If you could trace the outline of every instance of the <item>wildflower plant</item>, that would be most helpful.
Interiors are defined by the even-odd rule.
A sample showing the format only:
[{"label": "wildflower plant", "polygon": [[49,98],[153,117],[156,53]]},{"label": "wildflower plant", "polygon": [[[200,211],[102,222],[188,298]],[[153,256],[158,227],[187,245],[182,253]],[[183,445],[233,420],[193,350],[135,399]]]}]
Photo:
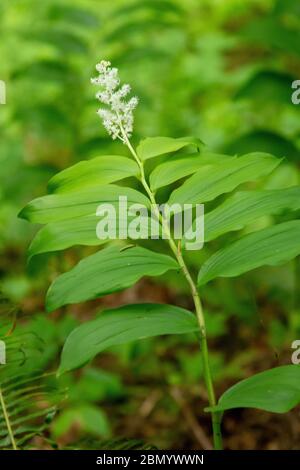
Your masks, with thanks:
[{"label": "wildflower plant", "polygon": [[[187,283],[194,306],[194,312],[172,305],[143,303],[125,306],[102,312],[96,319],[84,323],[71,332],[63,348],[59,373],[70,371],[86,364],[102,351],[113,345],[156,335],[194,333],[201,350],[203,377],[206,387],[209,405],[206,410],[211,413],[214,445],[215,449],[222,449],[221,422],[224,410],[241,407],[250,407],[280,413],[288,411],[300,402],[300,368],[296,365],[285,365],[268,370],[241,381],[229,389],[218,399],[215,394],[210,365],[205,313],[200,296],[201,286],[219,277],[234,277],[264,265],[275,265],[285,263],[300,254],[300,220],[293,218],[293,211],[300,210],[300,188],[296,186],[285,189],[249,189],[244,185],[261,179],[275,170],[282,161],[270,154],[257,152],[239,156],[220,155],[208,151],[200,139],[192,137],[171,138],[167,137],[145,138],[135,150],[130,140],[133,129],[133,112],[138,102],[136,96],[129,99],[130,85],[121,85],[117,70],[105,60],[96,66],[99,75],[91,81],[100,88],[96,96],[104,106],[98,112],[107,131],[113,139],[120,139],[128,149],[128,156],[103,156],[78,163],[54,176],[49,183],[49,195],[33,200],[21,212],[21,217],[36,223],[46,224],[37,234],[29,249],[30,258],[46,252],[62,250],[75,245],[106,246],[80,261],[72,270],[57,277],[47,292],[46,309],[51,312],[63,306],[101,297],[128,288],[144,276],[158,276],[172,270]],[[96,236],[98,204],[110,202],[118,208],[119,196],[125,197],[133,203],[156,207],[156,217],[159,222],[163,241],[168,246],[168,254],[162,254],[159,241],[156,252],[144,247],[142,240],[113,242]],[[181,240],[175,240],[169,226],[157,206],[157,192],[162,188],[169,188],[168,205],[203,204],[210,201],[210,210],[205,215],[204,239],[206,244],[228,233],[240,231],[241,236],[213,253],[209,252],[196,277],[186,260],[186,238],[184,233]],[[269,216],[270,221],[275,222],[274,216],[285,212],[285,221],[269,225],[256,231],[242,231],[260,217]],[[143,192],[117,183],[129,177],[135,177],[142,186]],[[148,163],[150,159],[158,162],[150,172]],[[117,223],[122,224],[121,214]]]}]

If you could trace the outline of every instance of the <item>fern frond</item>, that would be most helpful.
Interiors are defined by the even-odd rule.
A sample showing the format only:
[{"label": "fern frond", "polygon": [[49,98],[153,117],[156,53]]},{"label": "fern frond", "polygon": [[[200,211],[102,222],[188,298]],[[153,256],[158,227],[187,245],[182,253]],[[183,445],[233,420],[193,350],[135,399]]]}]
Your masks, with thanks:
[{"label": "fern frond", "polygon": [[0,299],[0,339],[5,346],[5,363],[0,366],[0,449],[21,449],[35,436],[42,433],[48,424],[49,418],[54,415],[58,404],[61,400],[64,392],[57,391],[54,374],[46,374],[38,368],[39,363],[37,359],[42,357],[43,343],[37,335],[17,327],[16,309],[10,308],[5,300]]},{"label": "fern frond", "polygon": [[61,401],[62,395],[56,388],[50,386],[46,383],[47,375],[32,376],[31,373],[29,376],[15,379],[9,379],[0,384],[0,448],[9,446],[15,450],[21,447],[35,435],[41,433],[44,428],[49,415],[54,415],[57,408],[57,403]]},{"label": "fern frond", "polygon": [[75,445],[67,447],[67,450],[128,450],[155,450],[156,447],[141,440],[134,439],[114,438],[116,439],[102,440],[101,441],[95,440],[83,440],[79,442]]}]

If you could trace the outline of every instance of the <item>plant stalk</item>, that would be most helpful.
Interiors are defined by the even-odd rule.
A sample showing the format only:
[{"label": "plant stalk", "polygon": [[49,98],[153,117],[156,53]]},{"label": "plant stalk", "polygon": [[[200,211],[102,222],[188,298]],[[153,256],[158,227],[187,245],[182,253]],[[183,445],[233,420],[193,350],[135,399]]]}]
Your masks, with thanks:
[{"label": "plant stalk", "polygon": [[0,403],[5,421],[12,446],[13,450],[18,450],[10,423],[10,422],[7,410],[4,399],[1,387],[0,388]]},{"label": "plant stalk", "polygon": [[[203,369],[204,379],[208,395],[209,404],[211,408],[216,405],[216,400],[209,362],[209,356],[206,331],[205,319],[198,290],[189,270],[181,253],[180,244],[177,246],[171,235],[169,225],[162,216],[158,208],[154,194],[149,186],[145,176],[143,162],[141,161],[128,138],[120,122],[120,125],[124,143],[127,145],[138,165],[140,170],[140,180],[156,212],[158,218],[166,235],[171,249],[189,285],[193,299],[197,318],[200,330],[200,345],[202,356]],[[212,421],[214,448],[216,450],[222,450],[221,420],[221,415],[217,412],[211,412]]]}]

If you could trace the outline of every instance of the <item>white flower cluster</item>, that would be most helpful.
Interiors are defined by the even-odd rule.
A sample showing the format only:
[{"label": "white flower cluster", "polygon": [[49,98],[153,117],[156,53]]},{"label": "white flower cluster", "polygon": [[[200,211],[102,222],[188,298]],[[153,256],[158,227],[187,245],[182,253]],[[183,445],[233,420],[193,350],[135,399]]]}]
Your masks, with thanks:
[{"label": "white flower cluster", "polygon": [[134,123],[133,111],[136,107],[138,103],[138,97],[133,97],[126,102],[125,97],[130,93],[131,89],[130,85],[126,84],[120,86],[120,81],[117,68],[112,68],[110,61],[103,61],[96,65],[96,69],[99,73],[99,76],[91,79],[92,84],[98,85],[102,86],[102,90],[96,94],[96,98],[102,103],[108,106],[108,108],[100,108],[98,111],[99,116],[102,118],[103,124],[106,129],[113,139],[120,138],[124,143],[124,132],[128,138],[130,137],[133,129],[133,121]]}]

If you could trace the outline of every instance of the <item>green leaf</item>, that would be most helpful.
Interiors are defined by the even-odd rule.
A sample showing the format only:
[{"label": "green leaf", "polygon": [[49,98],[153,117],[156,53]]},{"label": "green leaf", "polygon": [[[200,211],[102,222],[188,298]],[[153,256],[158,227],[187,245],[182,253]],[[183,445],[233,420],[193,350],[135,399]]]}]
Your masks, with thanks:
[{"label": "green leaf", "polygon": [[[104,41],[111,44],[115,42],[119,43],[121,36],[123,41],[131,41],[135,40],[138,35],[147,33],[165,31],[170,28],[174,28],[175,24],[175,20],[167,17],[163,18],[161,16],[157,16],[154,18],[148,18],[148,17],[133,19],[132,21],[122,22],[117,26],[115,26],[114,30],[105,35]],[[127,54],[126,58],[134,55],[133,52]],[[148,57],[142,56],[141,59],[148,59]],[[123,61],[124,59],[124,53],[123,55]]]},{"label": "green leaf", "polygon": [[53,21],[54,25],[56,23],[62,22],[66,25],[67,24],[77,25],[86,28],[95,28],[99,27],[99,21],[97,16],[93,12],[83,8],[71,5],[65,5],[53,4],[50,6],[49,4],[48,15],[49,21]]},{"label": "green leaf", "polygon": [[136,176],[139,172],[138,165],[132,160],[126,157],[109,155],[94,158],[90,160],[80,162],[64,170],[56,175],[50,180],[48,185],[49,191],[59,193],[77,190],[112,183],[131,176]]},{"label": "green leaf", "polygon": [[[111,241],[109,238],[101,239],[97,237],[96,230],[97,225],[100,220],[99,216],[93,215],[81,217],[50,223],[38,231],[29,248],[28,253],[29,258],[42,253],[57,251],[62,250],[75,245],[80,245],[95,246],[104,244]],[[119,226],[127,227],[135,217],[129,215],[123,219],[116,206],[116,239],[118,238]],[[147,217],[141,217],[141,223],[140,230],[146,233],[150,234],[151,220]]]},{"label": "green leaf", "polygon": [[209,411],[223,411],[235,408],[255,408],[276,413],[286,413],[300,403],[300,365],[286,365],[278,367],[259,373],[236,384],[225,392],[221,397],[217,405],[206,409]]},{"label": "green leaf", "polygon": [[40,45],[48,44],[54,47],[62,54],[74,54],[72,55],[83,54],[81,55],[87,54],[88,50],[88,45],[86,39],[83,37],[70,31],[67,31],[66,28],[41,28],[38,30],[34,30],[30,28],[23,33],[24,37],[27,41],[36,42]]},{"label": "green leaf", "polygon": [[264,265],[268,265],[275,266],[286,262],[300,254],[300,220],[293,220],[264,229],[250,234],[244,237],[225,248],[220,250],[209,258],[203,265],[198,276],[198,283],[201,285],[217,277],[231,277],[239,275],[248,271]]},{"label": "green leaf", "polygon": [[61,60],[53,59],[38,59],[40,60],[35,60],[25,66],[23,65],[19,68],[15,69],[12,76],[14,80],[26,76],[27,80],[31,80],[40,81],[44,83],[51,81],[63,83],[70,80],[71,71],[67,64],[62,62]]},{"label": "green leaf", "polygon": [[79,426],[82,432],[106,438],[111,435],[111,431],[108,419],[102,410],[94,405],[88,404],[79,404],[76,406],[63,410],[55,421],[53,427],[53,435],[57,438],[69,432],[75,426],[73,425]]},{"label": "green leaf", "polygon": [[55,222],[84,216],[96,214],[97,207],[101,204],[108,203],[113,205],[118,203],[120,196],[127,196],[128,205],[139,203],[149,208],[149,201],[147,197],[141,193],[133,189],[114,185],[108,185],[69,193],[49,195],[38,198],[32,201],[20,212],[19,217],[26,219],[32,222],[41,223]]},{"label": "green leaf", "polygon": [[141,247],[133,247],[123,251],[114,246],[106,248],[82,260],[70,271],[58,277],[49,288],[47,295],[46,302],[47,310],[50,311],[67,304],[81,302],[99,297],[122,290],[132,285],[144,276],[158,276],[169,270],[178,268],[176,261],[169,256],[156,253]]},{"label": "green leaf", "polygon": [[251,44],[252,46],[256,44],[261,45],[264,49],[268,48],[282,51],[289,54],[295,54],[297,57],[300,56],[300,33],[299,28],[291,28],[282,21],[278,21],[275,15],[264,15],[264,16],[249,22],[240,30],[241,37]]},{"label": "green leaf", "polygon": [[199,328],[196,318],[192,313],[184,309],[170,305],[145,303],[141,304],[128,305],[101,313],[97,319],[84,323],[71,332],[66,341],[63,349],[59,371],[60,374],[64,372],[72,370],[81,366],[93,358],[102,351],[112,346],[148,337],[170,334],[182,334],[186,333],[197,332]]},{"label": "green leaf", "polygon": [[243,154],[251,152],[266,152],[276,155],[280,155],[291,161],[299,161],[299,157],[300,153],[298,149],[291,139],[288,139],[276,133],[265,130],[256,130],[242,135],[238,138],[226,146],[226,152],[233,154]]},{"label": "green leaf", "polygon": [[216,238],[221,235],[230,231],[242,229],[247,224],[262,216],[281,213],[284,209],[296,210],[300,208],[300,187],[293,187],[287,189],[255,191],[245,191],[236,193],[222,204],[212,211],[205,215],[205,241],[209,241]]},{"label": "green leaf", "polygon": [[176,203],[185,204],[192,204],[203,203],[211,200],[222,194],[232,191],[241,184],[246,182],[255,180],[262,176],[271,172],[281,161],[268,154],[260,153],[251,153],[238,158],[233,157],[220,164],[209,167],[205,167],[200,170],[183,183],[179,188],[172,192],[168,203],[171,205]]},{"label": "green leaf", "polygon": [[295,78],[292,75],[272,70],[260,70],[250,77],[248,81],[241,87],[236,96],[237,99],[245,99],[261,101],[265,104],[269,101],[274,105],[274,101],[277,101],[286,105],[290,104],[292,107],[291,94],[291,84]]},{"label": "green leaf", "polygon": [[152,138],[147,138],[141,141],[137,148],[138,155],[142,160],[146,160],[157,156],[169,153],[175,152],[185,147],[190,146],[194,146],[198,148],[203,145],[202,141],[200,139],[192,137],[185,137],[176,139],[168,137],[154,137]]},{"label": "green leaf", "polygon": [[222,163],[227,158],[231,158],[226,155],[210,153],[196,153],[176,156],[169,160],[157,166],[151,174],[150,177],[150,184],[152,189],[154,190],[172,183],[184,177],[194,173],[202,167],[218,163]]},{"label": "green leaf", "polygon": [[28,252],[29,259],[39,254],[62,250],[75,245],[81,245],[94,246],[104,244],[110,240],[100,240],[96,234],[96,227],[99,220],[94,216],[85,216],[73,219],[64,220],[49,224],[39,230],[30,245]]}]

